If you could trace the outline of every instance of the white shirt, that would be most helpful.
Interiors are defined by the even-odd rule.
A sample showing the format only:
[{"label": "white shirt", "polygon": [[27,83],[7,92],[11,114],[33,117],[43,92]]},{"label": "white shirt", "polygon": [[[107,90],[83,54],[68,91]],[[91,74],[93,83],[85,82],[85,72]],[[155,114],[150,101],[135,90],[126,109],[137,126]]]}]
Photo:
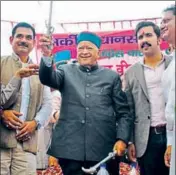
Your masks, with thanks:
[{"label": "white shirt", "polygon": [[146,83],[148,93],[149,97],[150,104],[151,110],[151,126],[154,127],[160,125],[164,125],[166,124],[165,111],[165,103],[162,86],[161,81],[162,75],[165,69],[165,64],[164,59],[162,59],[155,68],[149,67],[149,66],[142,63],[144,67],[144,72]]}]

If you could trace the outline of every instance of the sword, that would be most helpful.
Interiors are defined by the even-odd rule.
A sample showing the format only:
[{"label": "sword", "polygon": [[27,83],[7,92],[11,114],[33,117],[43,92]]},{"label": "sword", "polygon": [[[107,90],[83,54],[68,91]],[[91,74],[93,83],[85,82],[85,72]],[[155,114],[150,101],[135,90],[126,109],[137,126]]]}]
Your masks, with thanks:
[{"label": "sword", "polygon": [[[54,27],[50,24],[52,24],[52,15],[53,5],[53,1],[50,1],[49,15],[48,23],[46,22],[47,31],[47,35],[50,37],[52,37],[52,33],[54,32]],[[51,49],[52,49],[52,45],[49,45],[48,48]]]},{"label": "sword", "polygon": [[91,167],[88,169],[87,169],[83,167],[82,168],[83,171],[88,174],[93,174],[97,172],[97,168],[99,168],[102,164],[115,157],[116,155],[116,151],[109,153],[108,156],[98,163],[92,167]]}]

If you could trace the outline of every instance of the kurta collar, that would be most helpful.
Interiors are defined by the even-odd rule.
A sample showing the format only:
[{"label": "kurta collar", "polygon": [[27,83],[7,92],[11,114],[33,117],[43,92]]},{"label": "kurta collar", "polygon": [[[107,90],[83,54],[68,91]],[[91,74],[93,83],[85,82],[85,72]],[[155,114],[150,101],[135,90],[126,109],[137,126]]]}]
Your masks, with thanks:
[{"label": "kurta collar", "polygon": [[90,67],[79,65],[80,70],[82,70],[84,72],[90,72],[94,71],[98,69],[98,64],[97,64],[95,65],[94,65]]}]

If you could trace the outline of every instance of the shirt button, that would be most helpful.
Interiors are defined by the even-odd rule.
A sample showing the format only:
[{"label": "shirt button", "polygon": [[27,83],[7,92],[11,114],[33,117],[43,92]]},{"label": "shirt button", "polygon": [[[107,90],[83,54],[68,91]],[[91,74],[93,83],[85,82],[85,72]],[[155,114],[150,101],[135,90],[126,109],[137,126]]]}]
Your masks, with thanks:
[{"label": "shirt button", "polygon": [[88,87],[91,85],[88,83],[87,86]]},{"label": "shirt button", "polygon": [[89,72],[89,69],[87,69],[87,72]]},{"label": "shirt button", "polygon": [[149,119],[152,117],[148,116],[148,120]]},{"label": "shirt button", "polygon": [[85,124],[85,120],[82,120],[81,123],[84,124]]},{"label": "shirt button", "polygon": [[87,98],[91,96],[89,95],[88,93],[86,96]]},{"label": "shirt button", "polygon": [[91,73],[88,73],[88,75],[91,75]]},{"label": "shirt button", "polygon": [[86,107],[86,110],[89,110],[89,107]]}]

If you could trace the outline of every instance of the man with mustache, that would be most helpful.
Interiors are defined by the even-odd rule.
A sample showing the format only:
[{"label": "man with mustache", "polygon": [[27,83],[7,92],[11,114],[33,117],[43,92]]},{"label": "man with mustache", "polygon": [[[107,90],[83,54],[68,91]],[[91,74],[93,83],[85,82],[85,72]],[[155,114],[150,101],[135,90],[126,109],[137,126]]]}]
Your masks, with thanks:
[{"label": "man with mustache", "polygon": [[131,141],[128,147],[128,155],[130,160],[134,162],[138,160],[140,167],[141,175],[168,175],[168,168],[165,166],[163,157],[166,147],[166,125],[165,108],[165,104],[161,82],[161,78],[164,71],[168,65],[169,61],[162,53],[160,47],[160,30],[158,26],[152,22],[147,21],[139,22],[136,27],[135,32],[137,39],[139,49],[144,55],[143,59],[129,68],[126,72],[124,76],[125,86],[125,92],[126,92],[131,111],[135,117],[134,126],[133,131],[131,137]]},{"label": "man with mustache", "polygon": [[[77,54],[78,64],[66,64],[59,66],[56,72],[53,68],[53,62],[50,56],[51,52],[46,46],[50,44],[51,40],[44,36],[40,38],[40,44],[42,49],[43,55],[40,65],[39,74],[40,79],[43,84],[59,90],[62,95],[62,101],[59,121],[56,125],[48,153],[49,154],[59,159],[59,163],[63,171],[63,175],[84,175],[81,167],[89,168],[107,156],[109,152],[113,152],[113,149],[117,151],[117,156],[123,156],[128,142],[133,121],[132,115],[130,114],[126,96],[122,90],[120,77],[116,72],[106,68],[101,67],[96,63],[100,56],[99,51],[101,44],[101,38],[95,34],[90,32],[81,32],[77,37]],[[118,175],[118,163],[115,161],[114,166],[109,161],[107,168],[111,175]]]},{"label": "man with mustache", "polygon": [[[10,81],[14,74],[22,68],[24,70],[21,73],[19,81],[20,85],[19,89],[11,102],[14,101],[9,107],[4,109],[2,114],[0,123],[1,133],[0,151],[1,159],[0,158],[1,175],[36,175],[36,166],[37,138],[37,134],[39,127],[41,127],[49,117],[52,110],[51,106],[52,102],[50,97],[51,95],[49,87],[45,87],[41,84],[39,80],[38,73],[39,66],[32,63],[32,59],[28,56],[34,47],[35,43],[35,30],[30,24],[23,22],[20,23],[16,24],[12,31],[12,34],[10,38],[10,43],[11,43],[13,52],[12,55],[6,56],[1,57],[1,80],[2,84],[6,86]],[[28,71],[26,75],[25,71],[32,66],[32,72]],[[15,87],[15,84],[12,85]]]},{"label": "man with mustache", "polygon": [[176,5],[174,4],[165,9],[163,12],[163,15],[161,23],[161,29],[162,37],[173,47],[172,56],[172,60],[170,64],[163,74],[162,81],[164,92],[166,102],[166,106],[165,113],[167,120],[167,149],[165,153],[164,158],[166,166],[170,167],[170,175],[174,175],[175,173],[175,119],[176,115],[175,96],[175,76],[176,72],[175,67],[175,26]]}]

